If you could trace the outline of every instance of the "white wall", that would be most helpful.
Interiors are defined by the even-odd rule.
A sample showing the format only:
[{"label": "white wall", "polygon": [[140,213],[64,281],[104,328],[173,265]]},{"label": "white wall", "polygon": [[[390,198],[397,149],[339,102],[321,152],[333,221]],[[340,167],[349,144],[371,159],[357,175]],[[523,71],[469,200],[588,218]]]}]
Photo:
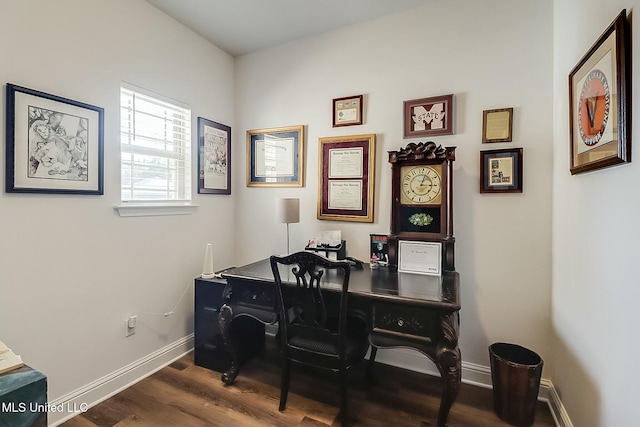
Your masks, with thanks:
[{"label": "white wall", "polygon": [[[191,105],[194,142],[197,136],[196,119],[200,116],[234,126],[233,59],[142,0],[99,0],[22,1],[0,0],[3,23],[0,29],[0,50],[3,56],[0,77],[3,86],[0,116],[5,117],[4,84],[8,82],[105,108],[104,196],[13,194],[0,191],[0,339],[22,356],[26,363],[47,374],[50,402],[193,333],[193,278],[201,272],[206,242],[217,243],[213,261],[217,269],[233,264],[234,236],[233,197],[194,194],[194,203],[201,205],[194,215],[133,218],[121,218],[112,210],[120,201],[119,90],[122,80]],[[139,313],[137,334],[125,339],[125,318]],[[173,316],[167,318],[145,314],[169,311],[178,301],[186,286],[188,290]],[[1,150],[0,161],[4,172],[5,150]],[[5,120],[1,119],[0,132],[4,140]],[[191,158],[197,167],[196,149]]]},{"label": "white wall", "polygon": [[[454,176],[455,200],[456,269],[460,272],[462,289],[461,346],[463,361],[488,366],[488,345],[496,341],[516,342],[538,352],[547,363],[543,376],[550,377],[552,361],[550,317],[551,297],[551,240],[552,34],[552,1],[508,1],[436,0],[419,9],[239,57],[236,62],[236,170],[245,170],[245,130],[305,124],[306,130],[306,184],[304,188],[243,188],[238,195],[238,263],[249,262],[286,249],[285,226],[275,221],[275,199],[290,196],[301,198],[301,223],[291,225],[292,249],[301,249],[308,239],[322,230],[340,229],[347,241],[349,255],[368,260],[368,234],[390,231],[390,171],[386,153],[410,143],[428,139],[402,139],[403,100],[453,93],[456,101],[455,135],[431,138],[439,144],[457,146]],[[375,223],[369,224],[316,220],[319,137],[375,133],[377,135],[375,206]],[[524,146],[524,190],[523,194],[479,195],[479,151],[483,150]],[[482,110],[514,107],[513,143],[481,144]],[[333,129],[331,125],[331,98],[364,94],[364,125]],[[245,175],[234,174],[234,184],[238,189],[245,185]]]},{"label": "white wall", "polygon": [[[610,0],[555,0],[554,5],[554,123],[553,137],[554,179],[553,214],[553,326],[557,335],[554,382],[575,426],[637,426],[637,386],[640,376],[635,366],[640,349],[637,327],[638,323],[637,305],[640,300],[640,253],[637,248],[640,226],[637,218],[640,207],[637,184],[640,180],[640,166],[635,148],[633,163],[574,176],[569,174],[568,74],[624,7],[631,15],[633,81],[637,85],[640,33],[634,9],[640,5],[640,1]],[[637,146],[639,94],[635,89],[631,93],[633,146]]]}]

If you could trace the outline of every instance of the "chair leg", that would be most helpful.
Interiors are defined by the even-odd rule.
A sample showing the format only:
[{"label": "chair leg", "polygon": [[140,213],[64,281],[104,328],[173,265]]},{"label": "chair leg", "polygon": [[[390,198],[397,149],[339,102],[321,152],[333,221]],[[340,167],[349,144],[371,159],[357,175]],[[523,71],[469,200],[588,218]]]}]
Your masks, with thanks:
[{"label": "chair leg", "polygon": [[287,357],[283,358],[281,378],[281,394],[280,398],[279,411],[283,411],[285,409],[287,401],[289,385],[290,381],[290,372],[291,364]]},{"label": "chair leg", "polygon": [[341,402],[340,400],[341,423],[342,427],[348,427],[348,414],[347,405],[348,401],[347,388],[347,372],[345,367],[340,369],[340,396]]},{"label": "chair leg", "polygon": [[377,353],[378,348],[372,345],[370,348],[371,348],[369,360],[367,367],[367,379],[369,383],[376,383],[376,379],[374,373],[374,366],[375,360]]}]

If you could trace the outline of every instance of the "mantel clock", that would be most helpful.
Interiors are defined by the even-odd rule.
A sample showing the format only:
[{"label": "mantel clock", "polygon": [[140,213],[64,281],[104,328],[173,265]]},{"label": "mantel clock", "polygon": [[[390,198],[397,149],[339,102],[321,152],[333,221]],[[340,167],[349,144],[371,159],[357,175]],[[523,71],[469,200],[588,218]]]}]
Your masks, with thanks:
[{"label": "mantel clock", "polygon": [[446,270],[454,270],[453,202],[453,162],[455,158],[455,147],[441,147],[432,142],[411,143],[397,151],[389,151],[389,161],[392,166],[392,191],[391,234],[389,238],[389,262],[391,268],[397,268],[399,255],[398,244],[399,240],[436,242],[442,243],[442,267]]}]

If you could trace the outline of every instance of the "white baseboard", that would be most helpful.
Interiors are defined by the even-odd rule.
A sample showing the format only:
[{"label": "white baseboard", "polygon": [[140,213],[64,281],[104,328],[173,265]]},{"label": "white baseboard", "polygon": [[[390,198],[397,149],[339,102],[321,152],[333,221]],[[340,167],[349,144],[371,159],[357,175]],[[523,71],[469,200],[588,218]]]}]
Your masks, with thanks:
[{"label": "white baseboard", "polygon": [[59,408],[63,410],[48,413],[48,425],[54,427],[68,420],[91,407],[103,401],[147,377],[185,355],[193,349],[193,334],[189,335],[154,352],[122,368],[50,402],[49,406]]},{"label": "white baseboard", "polygon": [[[421,353],[415,350],[400,348],[378,350],[376,361],[398,367],[436,376],[439,376],[439,372],[434,364]],[[555,421],[556,426],[561,427],[574,427],[553,384],[550,380],[542,378],[540,384],[540,388],[538,396],[538,400],[542,401],[548,404],[552,415]],[[490,367],[462,361],[462,382],[485,388],[492,389],[491,371]]]}]

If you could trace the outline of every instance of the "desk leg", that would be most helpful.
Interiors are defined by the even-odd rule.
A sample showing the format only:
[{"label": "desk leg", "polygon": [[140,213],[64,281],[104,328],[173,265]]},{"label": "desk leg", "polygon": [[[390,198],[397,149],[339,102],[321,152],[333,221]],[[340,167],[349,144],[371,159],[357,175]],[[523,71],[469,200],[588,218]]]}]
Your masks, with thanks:
[{"label": "desk leg", "polygon": [[222,373],[221,379],[225,384],[230,385],[234,382],[238,374],[238,355],[237,350],[233,344],[233,341],[230,332],[230,328],[233,317],[233,310],[228,304],[224,304],[220,309],[219,320],[219,325],[221,334],[229,352],[231,359],[231,364],[228,370]]},{"label": "desk leg", "polygon": [[441,324],[444,335],[444,342],[437,347],[435,361],[441,375],[443,384],[443,391],[438,416],[437,427],[446,427],[449,412],[458,395],[461,381],[461,354],[458,345],[458,336],[459,320],[458,313],[447,314],[441,317]]}]

